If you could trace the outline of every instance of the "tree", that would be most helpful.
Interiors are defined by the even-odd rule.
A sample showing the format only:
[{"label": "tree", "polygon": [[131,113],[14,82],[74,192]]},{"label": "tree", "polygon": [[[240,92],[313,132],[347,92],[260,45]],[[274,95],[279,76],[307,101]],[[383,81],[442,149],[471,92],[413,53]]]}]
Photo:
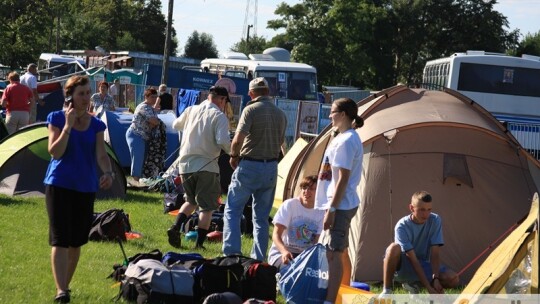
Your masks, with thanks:
[{"label": "tree", "polygon": [[233,45],[230,50],[236,52],[240,52],[246,54],[246,55],[251,54],[259,54],[263,52],[267,47],[267,43],[265,38],[258,36],[253,36],[255,37],[250,37],[249,42],[244,39],[241,39],[241,41]]},{"label": "tree", "polygon": [[282,3],[274,13],[282,18],[270,21],[267,27],[275,29],[283,28],[287,31],[284,36],[293,43],[292,55],[295,60],[313,65],[318,69],[319,82],[330,84],[353,84],[364,88],[379,89],[394,85],[398,82],[413,83],[420,80],[423,67],[427,60],[470,49],[483,49],[487,51],[503,52],[516,47],[519,31],[515,30],[509,32],[504,29],[508,24],[506,17],[492,9],[497,0],[343,0],[339,1],[321,0],[305,0],[293,6]]},{"label": "tree", "polygon": [[539,56],[540,56],[540,30],[538,33],[532,34],[528,33],[523,40],[519,44],[517,48],[511,53],[516,56],[520,56],[524,54]]},{"label": "tree", "polygon": [[49,15],[47,3],[41,1],[19,0],[0,0],[0,40],[0,63],[9,66],[13,69],[18,68],[25,67],[28,63],[37,61],[35,54],[46,47],[47,41],[47,33],[46,29],[50,26],[50,19],[46,17]]},{"label": "tree", "polygon": [[214,58],[218,58],[218,53],[217,48],[213,40],[212,35],[205,33],[200,34],[195,30],[188,38],[185,45],[184,50],[184,57],[192,58],[197,59]]}]

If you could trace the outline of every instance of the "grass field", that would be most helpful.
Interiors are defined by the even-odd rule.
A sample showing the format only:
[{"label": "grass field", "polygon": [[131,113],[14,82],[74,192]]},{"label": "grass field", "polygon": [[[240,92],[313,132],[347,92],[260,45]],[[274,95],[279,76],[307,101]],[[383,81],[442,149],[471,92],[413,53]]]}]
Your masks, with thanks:
[{"label": "grass field", "polygon": [[[55,292],[55,288],[50,266],[50,247],[48,243],[48,221],[43,198],[17,198],[0,195],[0,303],[51,303]],[[101,212],[111,208],[120,208],[129,214],[133,230],[141,233],[143,238],[123,243],[128,257],[141,252],[148,252],[154,249],[159,249],[164,253],[169,251],[182,252],[198,252],[207,258],[221,256],[221,243],[205,242],[206,250],[193,250],[194,243],[183,241],[181,249],[175,249],[168,244],[166,231],[174,221],[174,217],[163,213],[162,194],[130,190],[125,200],[109,200],[96,202],[95,211]],[[118,243],[108,242],[91,242],[83,247],[80,262],[70,287],[72,291],[72,303],[109,303],[117,296],[119,288],[112,279],[106,277],[112,272],[114,263],[122,263],[123,257]],[[243,255],[249,255],[253,239],[247,237],[243,237]],[[372,285],[372,291],[376,293],[380,291],[380,286]],[[278,294],[278,303],[285,302]],[[396,293],[403,293],[401,289]]]}]

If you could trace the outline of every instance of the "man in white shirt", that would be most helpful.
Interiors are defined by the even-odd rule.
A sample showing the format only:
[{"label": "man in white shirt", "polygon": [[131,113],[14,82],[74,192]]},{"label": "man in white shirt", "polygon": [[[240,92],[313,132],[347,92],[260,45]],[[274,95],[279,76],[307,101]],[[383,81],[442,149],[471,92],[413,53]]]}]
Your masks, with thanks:
[{"label": "man in white shirt", "polygon": [[109,94],[113,97],[115,107],[119,107],[119,97],[120,85],[119,80],[120,79],[116,78],[111,86],[110,86],[109,90]]},{"label": "man in white shirt", "polygon": [[186,201],[181,208],[173,226],[167,230],[168,240],[171,246],[179,248],[181,244],[180,233],[180,228],[197,207],[200,209],[198,226],[196,248],[204,248],[203,244],[209,229],[213,213],[218,207],[218,200],[221,194],[218,159],[222,150],[230,154],[230,138],[228,130],[228,119],[224,113],[224,109],[228,98],[228,92],[224,87],[214,86],[209,89],[208,99],[200,104],[189,107],[173,123],[173,128],[182,132],[179,161],[179,169],[186,197]]},{"label": "man in white shirt", "polygon": [[36,122],[37,108],[38,102],[42,107],[44,102],[39,99],[39,95],[37,89],[37,65],[33,63],[30,63],[27,68],[27,72],[20,78],[20,83],[26,86],[31,90],[33,95],[33,99],[31,103],[29,123],[31,124]]}]

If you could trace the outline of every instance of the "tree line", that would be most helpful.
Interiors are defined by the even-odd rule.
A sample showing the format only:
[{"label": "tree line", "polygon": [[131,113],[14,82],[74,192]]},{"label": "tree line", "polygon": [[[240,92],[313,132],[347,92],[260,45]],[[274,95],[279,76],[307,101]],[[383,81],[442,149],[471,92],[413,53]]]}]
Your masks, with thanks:
[{"label": "tree line", "polygon": [[[368,89],[381,89],[400,83],[414,84],[421,81],[422,71],[426,61],[469,50],[481,50],[500,53],[540,55],[540,33],[526,35],[520,42],[521,33],[518,29],[510,30],[507,18],[493,8],[498,0],[304,0],[294,5],[282,3],[274,10],[278,18],[268,22],[267,27],[275,30],[284,29],[284,33],[268,39],[261,37],[250,37],[249,41],[243,39],[231,46],[230,50],[246,53],[259,53],[268,47],[276,46],[288,49],[294,61],[310,64],[317,67],[319,82],[324,85],[350,85]],[[98,45],[107,50],[128,50],[162,54],[165,40],[166,18],[161,12],[162,2],[157,0],[0,0],[0,63],[14,68],[23,67],[30,62],[34,62],[41,52],[55,52],[59,49],[93,49]],[[217,49],[210,34],[194,31],[185,43],[183,56],[198,59],[218,57]],[[179,42],[173,29],[170,54],[176,56]]]}]

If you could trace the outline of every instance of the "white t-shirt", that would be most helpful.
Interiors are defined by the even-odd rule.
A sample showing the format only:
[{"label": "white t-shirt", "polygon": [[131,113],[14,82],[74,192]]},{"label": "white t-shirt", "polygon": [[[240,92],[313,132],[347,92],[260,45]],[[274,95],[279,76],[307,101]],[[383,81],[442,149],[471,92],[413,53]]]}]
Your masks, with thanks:
[{"label": "white t-shirt", "polygon": [[[315,209],[319,209],[324,210],[329,209],[336,187],[339,168],[350,169],[350,177],[342,200],[336,208],[342,210],[349,210],[356,207],[360,204],[360,199],[356,190],[360,182],[362,171],[363,149],[361,140],[357,132],[353,129],[349,129],[343,133],[338,134],[330,143],[325,152],[318,177],[317,188],[315,202]],[[324,166],[327,160],[330,166],[330,170],[328,170],[328,165]]]},{"label": "white t-shirt", "polygon": [[[286,227],[282,235],[283,242],[288,250],[292,253],[300,253],[317,242],[318,238],[322,231],[323,226],[324,210],[308,209],[302,205],[299,198],[292,198],[283,202],[276,213],[273,220],[273,224],[280,224]],[[268,263],[272,265],[277,259],[281,258],[281,254],[273,242],[268,255]]]},{"label": "white t-shirt", "polygon": [[37,89],[37,80],[36,76],[29,72],[26,72],[20,79],[20,83],[28,87],[33,90],[33,89]]},{"label": "white t-shirt", "polygon": [[228,154],[230,151],[231,140],[228,130],[228,120],[226,116],[219,108],[219,107],[208,100],[206,100],[200,104],[188,107],[173,123],[173,128],[182,132],[182,137],[179,155],[179,172],[183,174],[203,171],[219,173],[219,169],[218,158],[222,149]]},{"label": "white t-shirt", "polygon": [[116,84],[114,84],[110,86],[109,90],[109,94],[113,96],[113,97],[118,95],[118,89]]}]

